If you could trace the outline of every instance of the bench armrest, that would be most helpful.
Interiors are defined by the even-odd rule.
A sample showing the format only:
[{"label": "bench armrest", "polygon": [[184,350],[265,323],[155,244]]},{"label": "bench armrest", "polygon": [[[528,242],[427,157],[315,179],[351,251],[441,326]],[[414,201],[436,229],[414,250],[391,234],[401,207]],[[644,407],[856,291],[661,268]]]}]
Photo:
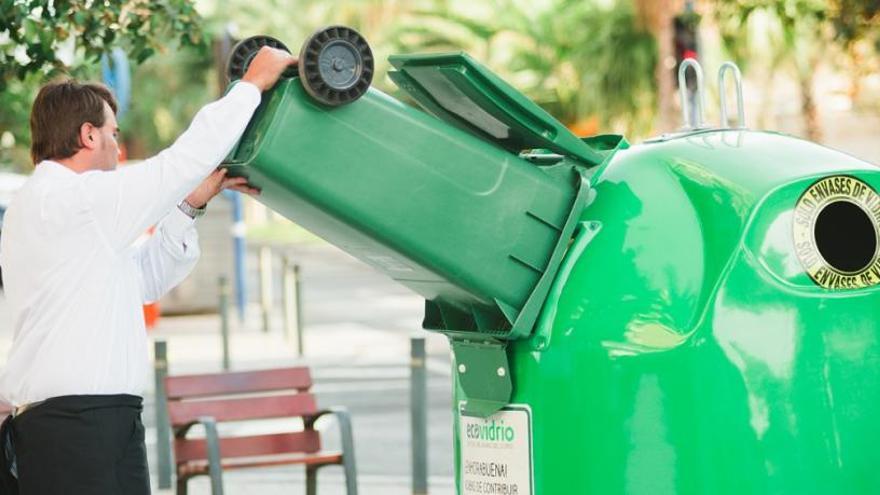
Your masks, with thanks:
[{"label": "bench armrest", "polygon": [[207,416],[202,416],[197,419],[181,425],[172,425],[172,432],[176,440],[177,439],[184,439],[192,427],[199,425],[204,425],[207,423],[212,423],[216,426],[216,421],[213,417]]},{"label": "bench armrest", "polygon": [[352,472],[356,472],[354,444],[350,413],[344,407],[333,407],[316,412],[316,414],[304,417],[304,425],[306,429],[314,429],[314,423],[321,417],[331,415],[335,416],[340,429],[341,443],[341,448],[344,462],[346,465],[346,470],[350,469]]},{"label": "bench armrest", "polygon": [[222,472],[222,468],[220,448],[220,441],[215,418],[208,416],[202,416],[195,420],[178,427],[174,429],[174,435],[176,439],[184,439],[191,428],[196,425],[202,425],[205,430],[205,436],[210,477],[212,490],[210,495],[223,495]]}]

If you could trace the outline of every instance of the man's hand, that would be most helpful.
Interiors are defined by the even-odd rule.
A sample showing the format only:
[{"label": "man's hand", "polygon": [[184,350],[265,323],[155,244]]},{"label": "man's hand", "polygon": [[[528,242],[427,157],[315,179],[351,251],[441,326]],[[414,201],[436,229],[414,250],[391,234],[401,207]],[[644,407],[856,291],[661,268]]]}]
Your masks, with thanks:
[{"label": "man's hand", "polygon": [[224,189],[229,189],[253,195],[258,195],[260,191],[247,185],[247,179],[243,177],[226,177],[227,169],[222,168],[216,170],[201,183],[185,200],[191,207],[200,209],[204,207],[210,200]]},{"label": "man's hand", "polygon": [[261,91],[265,91],[274,86],[286,68],[297,63],[297,59],[286,51],[263,45],[251,61],[242,80],[249,82],[257,86]]}]

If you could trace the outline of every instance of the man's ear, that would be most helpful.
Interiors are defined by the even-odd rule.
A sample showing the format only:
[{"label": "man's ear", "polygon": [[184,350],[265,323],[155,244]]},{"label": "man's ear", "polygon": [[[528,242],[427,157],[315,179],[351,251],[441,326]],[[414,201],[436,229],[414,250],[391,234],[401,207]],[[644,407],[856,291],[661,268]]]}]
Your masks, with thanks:
[{"label": "man's ear", "polygon": [[82,147],[89,149],[96,149],[98,146],[98,129],[90,123],[86,122],[80,126],[80,143]]}]

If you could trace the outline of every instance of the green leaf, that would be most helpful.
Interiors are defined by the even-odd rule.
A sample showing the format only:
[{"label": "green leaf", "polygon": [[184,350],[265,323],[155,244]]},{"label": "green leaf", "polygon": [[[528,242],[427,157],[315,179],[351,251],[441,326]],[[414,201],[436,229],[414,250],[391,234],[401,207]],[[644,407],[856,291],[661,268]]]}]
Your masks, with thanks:
[{"label": "green leaf", "polygon": [[151,48],[146,48],[137,53],[136,58],[138,64],[142,63],[156,52]]}]

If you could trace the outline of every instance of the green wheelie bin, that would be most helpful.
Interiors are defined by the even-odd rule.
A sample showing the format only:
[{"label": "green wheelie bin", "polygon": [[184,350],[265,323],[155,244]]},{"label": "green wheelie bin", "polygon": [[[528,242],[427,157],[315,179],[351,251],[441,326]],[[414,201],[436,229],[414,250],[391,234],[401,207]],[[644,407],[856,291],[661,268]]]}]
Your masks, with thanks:
[{"label": "green wheelie bin", "polygon": [[583,170],[603,163],[624,141],[614,136],[585,141],[574,136],[556,120],[465,54],[438,56],[394,57],[392,79],[434,115],[430,115],[371,88],[346,105],[329,105],[309,96],[313,93],[299,76],[283,79],[264,98],[239,143],[226,161],[232,175],[245,176],[262,189],[260,201],[424,296],[427,301],[425,327],[457,333],[504,339],[528,336],[588,195]]}]

